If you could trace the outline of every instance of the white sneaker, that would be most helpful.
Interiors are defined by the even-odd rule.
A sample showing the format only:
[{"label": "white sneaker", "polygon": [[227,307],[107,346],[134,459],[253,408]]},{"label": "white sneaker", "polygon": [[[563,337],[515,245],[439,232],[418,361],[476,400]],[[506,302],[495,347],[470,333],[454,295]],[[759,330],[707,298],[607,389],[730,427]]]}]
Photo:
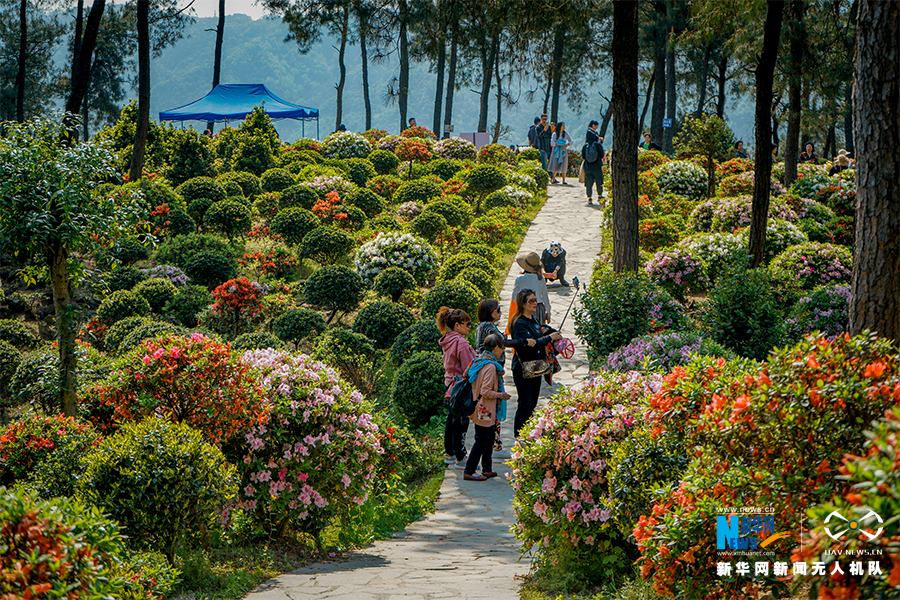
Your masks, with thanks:
[{"label": "white sneaker", "polygon": [[467,456],[461,460],[459,460],[455,461],[454,468],[462,470],[466,469],[466,465],[468,457]]},{"label": "white sneaker", "polygon": [[456,460],[454,456],[450,455],[445,455],[444,458],[444,464],[447,465],[451,465],[455,464]]}]

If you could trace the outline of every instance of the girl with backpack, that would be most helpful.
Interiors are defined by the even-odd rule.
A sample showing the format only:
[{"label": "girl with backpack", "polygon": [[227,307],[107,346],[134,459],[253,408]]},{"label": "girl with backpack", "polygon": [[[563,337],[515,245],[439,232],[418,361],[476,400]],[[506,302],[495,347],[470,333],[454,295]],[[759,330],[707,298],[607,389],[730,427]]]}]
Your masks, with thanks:
[{"label": "girl with backpack", "polygon": [[[475,353],[465,337],[471,329],[471,319],[465,311],[458,309],[452,309],[444,306],[439,309],[436,320],[438,327],[443,336],[439,340],[443,354],[445,394],[445,403],[449,403],[451,382],[455,376],[462,375],[475,357]],[[448,411],[444,438],[445,454],[444,463],[460,469],[465,468],[465,437],[469,420],[468,416],[459,417]]]},{"label": "girl with backpack", "polygon": [[[464,480],[483,481],[498,475],[492,468],[492,454],[499,401],[509,399],[510,395],[505,392],[503,381],[503,368],[499,361],[499,357],[504,355],[505,341],[502,336],[491,334],[484,341],[484,350],[480,352],[467,371],[467,376],[472,385],[473,396],[477,399],[475,410],[470,417],[475,427],[475,441],[464,470]],[[482,469],[481,474],[475,473],[480,461]]]}]

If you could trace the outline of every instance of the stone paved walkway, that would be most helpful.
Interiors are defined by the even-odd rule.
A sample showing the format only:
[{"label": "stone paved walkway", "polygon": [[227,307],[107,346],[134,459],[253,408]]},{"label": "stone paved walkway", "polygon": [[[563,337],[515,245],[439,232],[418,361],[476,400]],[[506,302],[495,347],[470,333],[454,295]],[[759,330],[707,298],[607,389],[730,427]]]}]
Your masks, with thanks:
[{"label": "stone paved walkway", "polygon": [[[520,583],[516,576],[527,573],[530,565],[526,558],[519,562],[518,542],[508,530],[515,520],[512,505],[513,492],[506,479],[509,467],[495,459],[494,468],[501,476],[485,482],[464,481],[460,470],[447,469],[434,513],[412,524],[389,540],[379,541],[354,553],[346,560],[311,565],[268,581],[246,596],[250,600],[428,600],[442,598],[517,600]],[[553,240],[559,240],[567,251],[567,280],[577,275],[584,285],[589,279],[594,261],[600,249],[601,212],[598,206],[586,206],[583,186],[551,186],[548,200],[528,231],[521,250],[540,252]],[[563,334],[577,343],[574,359],[562,361],[563,371],[557,375],[554,390],[544,385],[542,402],[563,384],[572,385],[584,378],[588,371],[584,347],[574,334],[574,320],[571,313],[563,326]],[[549,286],[552,310],[552,324],[558,325],[576,289]],[[502,434],[505,449],[512,447],[512,420],[516,407],[511,371],[507,368],[506,387],[513,395]],[[521,272],[514,262],[501,293],[501,303],[506,311],[515,277]],[[469,446],[473,434],[470,427]]]}]

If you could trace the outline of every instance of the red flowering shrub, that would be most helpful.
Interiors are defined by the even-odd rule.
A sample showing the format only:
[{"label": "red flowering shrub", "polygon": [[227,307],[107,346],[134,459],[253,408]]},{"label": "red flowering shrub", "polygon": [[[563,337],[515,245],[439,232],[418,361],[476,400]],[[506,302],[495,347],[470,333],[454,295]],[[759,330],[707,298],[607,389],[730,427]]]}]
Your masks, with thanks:
[{"label": "red flowering shrub", "polygon": [[370,129],[365,131],[361,135],[374,145],[383,138],[389,134],[386,130],[374,129]]},{"label": "red flowering shrub", "polygon": [[83,452],[98,442],[99,436],[90,424],[71,417],[57,415],[48,417],[38,416],[28,417],[15,422],[0,431],[0,485],[8,486],[18,481],[27,480],[37,466],[49,459],[51,455],[61,448],[73,447]]},{"label": "red flowering shrub", "polygon": [[[664,387],[651,401],[650,418],[659,430],[666,429],[684,436],[684,445],[695,449],[694,458],[684,474],[677,495],[655,503],[650,516],[643,516],[634,531],[642,553],[642,576],[653,578],[657,591],[693,598],[746,598],[745,587],[785,591],[785,585],[772,575],[719,577],[716,572],[714,513],[724,507],[748,506],[773,507],[775,522],[790,528],[800,520],[808,508],[830,499],[844,485],[836,480],[835,468],[846,453],[860,453],[866,440],[863,431],[872,415],[900,402],[900,359],[890,342],[868,333],[856,337],[840,336],[833,341],[811,337],[790,348],[776,351],[756,372],[746,372],[747,365],[703,360],[684,368],[680,366],[664,379]],[[766,548],[781,553],[799,541],[793,535]]]},{"label": "red flowering shrub", "polygon": [[639,195],[646,195],[650,201],[654,201],[660,196],[660,188],[656,177],[652,170],[638,172],[638,191]]},{"label": "red flowering shrub", "polygon": [[442,188],[442,197],[453,195],[465,196],[468,190],[468,184],[454,177],[445,182]]},{"label": "red flowering shrub", "polygon": [[160,415],[177,422],[183,422],[201,431],[216,444],[225,443],[255,424],[267,421],[267,409],[256,381],[247,367],[233,356],[228,345],[217,342],[197,332],[188,337],[171,336],[157,340],[149,340],[126,356],[118,369],[106,380],[94,386],[83,401],[92,421],[103,430],[111,431],[122,423],[139,420],[150,415]]},{"label": "red flowering shrub", "polygon": [[259,251],[252,253],[245,253],[243,259],[238,260],[239,264],[253,268],[261,277],[265,276],[273,278],[284,278],[298,263],[296,259],[288,249],[282,246],[263,252]]},{"label": "red flowering shrub", "polygon": [[432,151],[429,144],[421,138],[409,138],[401,141],[398,145],[395,152],[399,160],[412,163],[413,161],[426,162],[432,158]]},{"label": "red flowering shrub", "polygon": [[638,172],[640,173],[654,168],[660,165],[672,161],[667,155],[662,152],[653,150],[638,152]]},{"label": "red flowering shrub", "polygon": [[312,211],[315,214],[324,222],[332,221],[339,224],[348,218],[348,214],[339,208],[341,203],[341,199],[337,192],[332,191],[327,193],[325,199],[320,200],[313,206]]},{"label": "red flowering shrub", "polygon": [[200,317],[201,324],[219,333],[236,336],[249,330],[256,326],[262,318],[264,289],[262,285],[256,282],[252,282],[244,276],[236,279],[229,280],[214,289],[213,294],[215,301]]},{"label": "red flowering shrub", "polygon": [[[430,140],[436,140],[436,135],[428,129],[422,126],[414,126],[406,129],[401,132],[401,136],[405,138],[422,138]],[[383,134],[379,139],[384,136]]]},{"label": "red flowering shrub", "polygon": [[316,140],[309,138],[303,138],[296,141],[292,146],[287,149],[287,151],[300,151],[307,150],[316,152],[321,154],[322,150],[322,144]]},{"label": "red flowering shrub", "polygon": [[480,163],[498,165],[506,164],[511,165],[515,165],[515,153],[506,146],[499,144],[490,144],[483,147],[478,151],[477,160]]},{"label": "red flowering shrub", "polygon": [[685,228],[683,219],[676,215],[667,215],[665,216],[648,218],[639,221],[639,243],[642,250],[653,252],[677,242],[683,237]]},{"label": "red flowering shrub", "polygon": [[735,158],[716,165],[716,171],[717,179],[721,179],[746,172],[754,170],[754,162],[749,159]]}]

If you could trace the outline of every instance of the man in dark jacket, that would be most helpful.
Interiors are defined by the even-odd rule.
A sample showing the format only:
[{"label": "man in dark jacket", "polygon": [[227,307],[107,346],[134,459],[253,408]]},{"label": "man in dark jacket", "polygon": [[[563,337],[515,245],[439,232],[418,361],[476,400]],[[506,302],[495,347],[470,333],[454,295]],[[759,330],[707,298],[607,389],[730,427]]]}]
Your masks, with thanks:
[{"label": "man in dark jacket", "polygon": [[539,123],[535,127],[535,135],[537,142],[536,146],[540,153],[540,157],[541,165],[544,170],[548,170],[551,147],[551,140],[552,134],[549,126],[547,114],[541,115]]},{"label": "man in dark jacket", "polygon": [[585,159],[584,163],[585,175],[585,183],[586,187],[588,204],[593,204],[592,199],[592,187],[596,186],[598,199],[602,198],[603,188],[603,177],[602,168],[605,152],[602,145],[602,139],[598,132],[599,122],[595,120],[591,120],[586,135],[585,144],[593,144],[597,153],[597,160],[592,163]]}]

